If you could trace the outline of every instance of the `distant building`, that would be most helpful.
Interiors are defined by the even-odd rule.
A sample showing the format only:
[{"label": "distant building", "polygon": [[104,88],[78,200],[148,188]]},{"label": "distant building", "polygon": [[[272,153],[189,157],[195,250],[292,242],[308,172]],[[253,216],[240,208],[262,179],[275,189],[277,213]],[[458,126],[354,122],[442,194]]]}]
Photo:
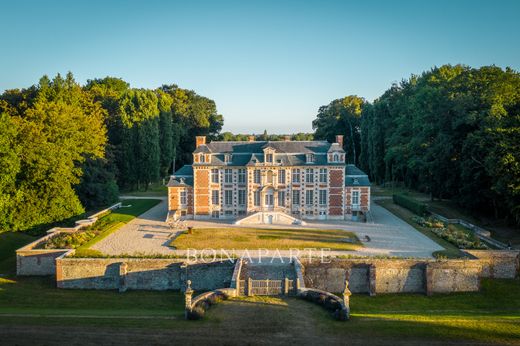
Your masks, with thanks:
[{"label": "distant building", "polygon": [[345,152],[342,148],[343,136],[337,135],[335,144],[324,141],[255,141],[252,135],[248,142],[222,142],[218,141],[206,143],[206,136],[196,136],[196,149],[193,153],[193,165],[185,165],[171,176],[168,186],[169,210],[174,218],[184,217],[198,219],[234,219],[239,220],[245,217],[266,223],[287,222],[303,219],[342,220],[356,220],[370,209],[370,183],[366,174],[353,165],[345,163]]}]

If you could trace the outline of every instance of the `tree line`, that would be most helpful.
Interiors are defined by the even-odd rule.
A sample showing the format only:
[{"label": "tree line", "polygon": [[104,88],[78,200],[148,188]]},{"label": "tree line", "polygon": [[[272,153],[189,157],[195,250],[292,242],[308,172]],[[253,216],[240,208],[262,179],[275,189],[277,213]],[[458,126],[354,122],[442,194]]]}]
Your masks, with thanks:
[{"label": "tree line", "polygon": [[345,135],[345,148],[350,162],[358,165],[368,173],[372,181],[379,184],[399,182],[410,188],[429,193],[432,198],[449,198],[471,212],[492,215],[497,218],[505,218],[520,225],[520,74],[509,68],[504,69],[494,66],[476,68],[460,65],[444,65],[411,77],[393,85],[380,97],[371,103],[357,96],[350,96],[332,101],[329,105],[321,107],[313,124],[316,139],[325,138],[331,140],[337,132]]},{"label": "tree line", "polygon": [[65,78],[59,75],[51,80],[44,75],[37,84],[25,89],[8,90],[0,95],[0,230],[27,230],[39,225],[46,225],[81,214],[86,210],[111,203],[118,198],[119,190],[147,189],[148,185],[171,172],[174,165],[178,167],[191,160],[191,153],[194,149],[194,135],[207,135],[215,139],[223,124],[223,117],[217,113],[215,102],[192,91],[180,88],[175,85],[164,85],[156,89],[134,89],[121,79],[109,77],[101,79],[90,80],[83,86],[77,83],[70,72]]}]

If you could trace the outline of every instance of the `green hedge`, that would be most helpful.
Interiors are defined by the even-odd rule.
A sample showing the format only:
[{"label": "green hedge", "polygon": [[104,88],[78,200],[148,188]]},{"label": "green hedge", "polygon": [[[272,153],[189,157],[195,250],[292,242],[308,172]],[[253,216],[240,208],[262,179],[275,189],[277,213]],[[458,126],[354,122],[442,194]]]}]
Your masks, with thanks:
[{"label": "green hedge", "polygon": [[394,203],[407,209],[420,216],[424,216],[428,214],[427,206],[426,205],[406,196],[398,194],[394,194],[393,197],[393,201]]}]

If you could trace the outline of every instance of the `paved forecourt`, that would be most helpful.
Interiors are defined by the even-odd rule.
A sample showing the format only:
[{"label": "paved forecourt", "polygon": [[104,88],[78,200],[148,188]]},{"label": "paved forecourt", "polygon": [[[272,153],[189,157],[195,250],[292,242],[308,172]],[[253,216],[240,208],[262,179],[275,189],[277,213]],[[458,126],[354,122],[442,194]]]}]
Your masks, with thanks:
[{"label": "paved forecourt", "polygon": [[[431,258],[434,251],[443,250],[439,245],[387,210],[376,204],[371,205],[372,222],[366,223],[343,221],[308,221],[306,226],[290,226],[290,228],[317,228],[340,229],[353,232],[363,241],[366,235],[370,238],[370,242],[363,242],[364,248],[358,251],[331,251],[326,253],[330,255],[383,256]],[[159,204],[133,220],[115,232],[92,247],[108,255],[124,255],[149,254],[182,255],[186,254],[186,250],[175,250],[167,246],[170,242],[182,230],[171,230],[164,221],[167,214],[167,200],[163,199]],[[234,227],[228,222],[198,221],[190,220],[187,226],[200,227]],[[243,225],[239,227],[286,228],[289,226],[275,225]],[[281,256],[290,256],[289,251],[280,251]],[[262,253],[268,256],[276,253],[273,250]],[[237,250],[235,254],[240,255],[245,252]],[[322,251],[318,251],[312,255],[320,255]]]}]

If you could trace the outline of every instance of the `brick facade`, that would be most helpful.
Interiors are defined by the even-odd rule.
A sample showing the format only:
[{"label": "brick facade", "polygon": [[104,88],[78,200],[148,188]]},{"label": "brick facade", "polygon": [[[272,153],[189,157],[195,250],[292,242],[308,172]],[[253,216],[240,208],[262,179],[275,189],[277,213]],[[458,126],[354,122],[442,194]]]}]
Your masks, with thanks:
[{"label": "brick facade", "polygon": [[[289,141],[277,142],[214,142],[207,144],[204,137],[199,136],[196,140],[197,148],[193,154],[193,165],[184,167],[173,175],[169,184],[169,210],[182,210],[183,215],[199,218],[215,218],[236,219],[257,212],[278,211],[303,219],[354,219],[370,210],[370,185],[365,174],[352,165],[345,165],[345,153],[338,142],[331,144],[324,141],[294,142]],[[180,205],[180,191],[188,191],[188,206]],[[352,204],[353,190],[357,204]]]}]

